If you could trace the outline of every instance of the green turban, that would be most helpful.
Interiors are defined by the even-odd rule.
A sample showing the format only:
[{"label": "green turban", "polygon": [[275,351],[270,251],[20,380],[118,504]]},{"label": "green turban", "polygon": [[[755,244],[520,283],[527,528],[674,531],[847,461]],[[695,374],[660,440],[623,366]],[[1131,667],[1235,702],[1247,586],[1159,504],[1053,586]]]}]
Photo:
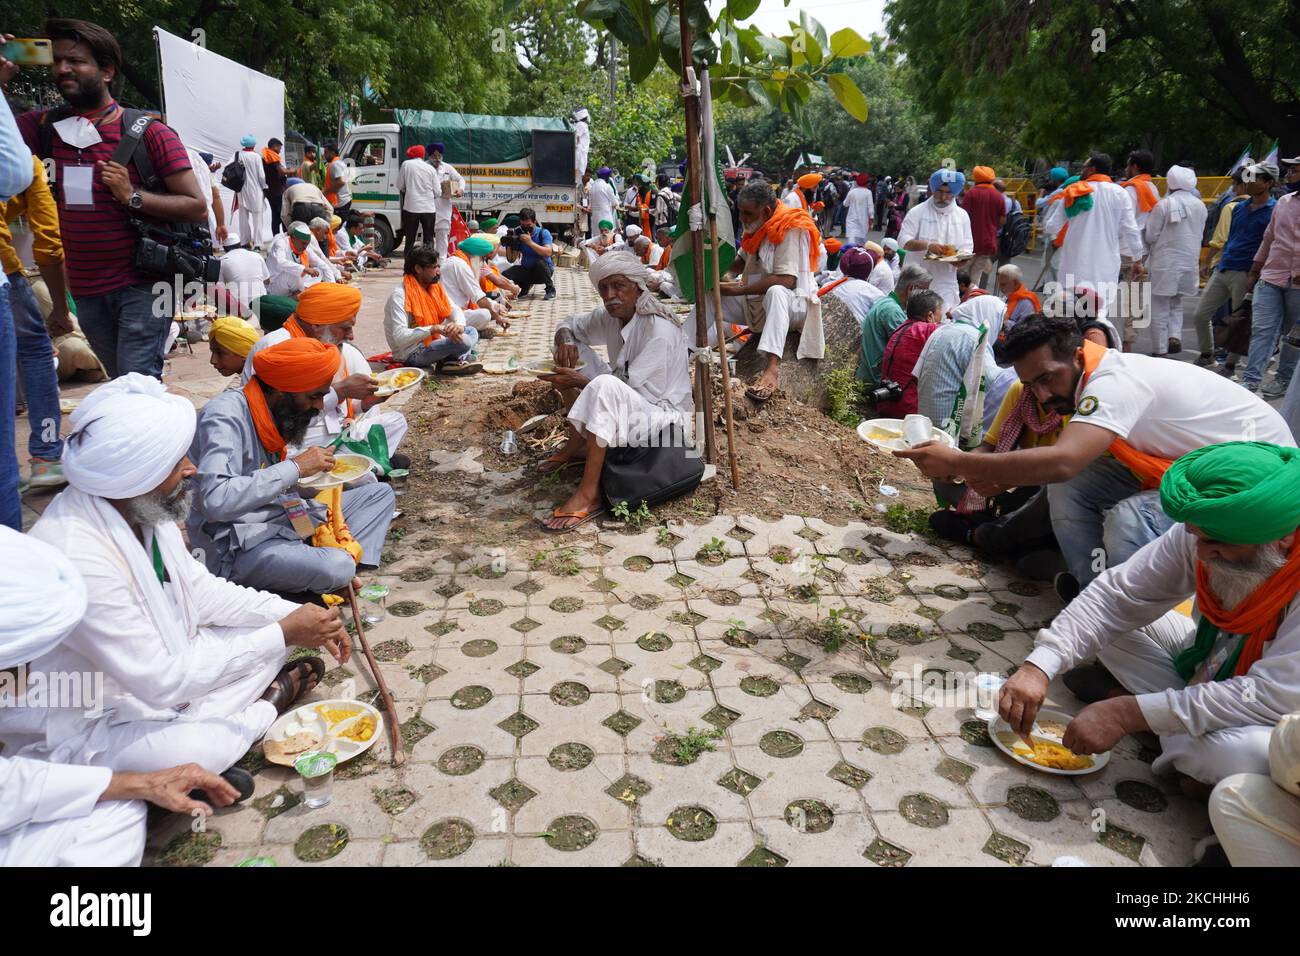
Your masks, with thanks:
[{"label": "green turban", "polygon": [[613,229],[613,222],[607,219],[603,219],[598,222],[598,228],[603,229]]},{"label": "green turban", "polygon": [[487,239],[481,236],[472,236],[458,243],[458,248],[467,255],[482,258],[492,255],[493,249],[492,243]]},{"label": "green turban", "polygon": [[1194,525],[1214,540],[1241,545],[1257,545],[1277,541],[1300,527],[1300,450],[1261,442],[1229,442],[1204,447],[1180,457],[1169,467],[1160,485],[1161,504],[1166,514],[1176,521]]},{"label": "green turban", "polygon": [[490,217],[481,220],[480,226],[483,231],[493,230],[498,226],[499,220],[495,217]]}]

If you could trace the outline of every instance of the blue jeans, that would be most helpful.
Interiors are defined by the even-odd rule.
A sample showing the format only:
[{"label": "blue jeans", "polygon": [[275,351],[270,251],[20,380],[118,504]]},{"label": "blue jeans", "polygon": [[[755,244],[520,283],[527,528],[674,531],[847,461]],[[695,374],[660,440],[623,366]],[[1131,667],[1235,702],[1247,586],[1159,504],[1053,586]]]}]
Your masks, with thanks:
[{"label": "blue jeans", "polygon": [[111,379],[134,372],[161,379],[164,359],[163,352],[173,315],[172,301],[174,297],[171,287],[160,295],[155,294],[151,285],[124,287],[99,296],[74,296],[78,319],[89,342]]},{"label": "blue jeans", "polygon": [[29,455],[34,458],[58,461],[62,450],[62,441],[59,435],[61,420],[57,374],[53,362],[53,347],[40,310],[27,278],[20,273],[9,277],[9,294],[17,345],[17,365],[22,378],[30,426]]},{"label": "blue jeans", "polygon": [[0,287],[0,524],[22,531],[22,513],[19,492],[19,469],[15,451],[16,379],[16,342],[10,298],[6,288]]},{"label": "blue jeans", "polygon": [[1052,528],[1070,571],[1081,585],[1086,585],[1105,569],[1120,564],[1140,548],[1156,538],[1174,523],[1161,511],[1158,490],[1142,491],[1140,481],[1116,459],[1103,455],[1069,481],[1047,486]]},{"label": "blue jeans", "polygon": [[[1300,315],[1300,287],[1285,288],[1260,280],[1253,291],[1252,328],[1248,357],[1248,366],[1242,377],[1242,384],[1249,386],[1258,386],[1280,337],[1287,334]],[[1296,365],[1300,352],[1283,345],[1275,377],[1281,383],[1289,382]]]},{"label": "blue jeans", "polygon": [[468,354],[477,345],[479,338],[477,330],[467,326],[463,330],[460,342],[444,336],[427,345],[421,345],[406,357],[405,364],[412,367],[427,368],[447,359],[456,359]]}]

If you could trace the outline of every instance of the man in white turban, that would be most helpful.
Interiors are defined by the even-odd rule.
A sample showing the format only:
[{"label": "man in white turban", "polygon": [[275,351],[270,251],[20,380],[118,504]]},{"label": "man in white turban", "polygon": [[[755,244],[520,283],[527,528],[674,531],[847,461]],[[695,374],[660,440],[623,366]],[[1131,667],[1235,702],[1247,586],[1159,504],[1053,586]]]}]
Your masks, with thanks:
[{"label": "man in white turban", "polygon": [[[601,513],[600,475],[608,445],[627,447],[658,440],[666,428],[685,429],[693,411],[686,334],[673,313],[648,288],[652,271],[633,254],[625,250],[603,254],[590,265],[589,277],[604,302],[589,313],[574,315],[560,322],[554,338],[555,372],[544,377],[560,392],[568,408],[569,442],[542,465],[544,474],[583,461],[583,476],[575,493],[542,523],[550,531],[568,531]],[[594,346],[605,346],[608,364],[595,353]]]},{"label": "man in white turban", "polygon": [[1194,170],[1176,164],[1167,171],[1167,193],[1155,205],[1146,219],[1144,236],[1148,252],[1145,268],[1150,277],[1153,350],[1154,355],[1178,354],[1182,350],[1183,300],[1199,292],[1199,264],[1202,238],[1208,210],[1196,190],[1197,179]]},{"label": "man in white turban", "polygon": [[74,412],[62,463],[70,486],[54,498],[30,534],[64,553],[85,581],[88,611],[58,646],[32,661],[34,670],[103,675],[103,698],[94,709],[21,707],[0,709],[0,739],[7,754],[144,773],[194,761],[213,774],[225,771],[263,735],[275,718],[315,685],[325,668],[319,656],[285,664],[291,647],[325,648],[343,663],[350,655],[350,643],[336,611],[292,602],[215,577],[187,548],[177,524],[189,514],[195,469],[185,454],[195,431],[195,411],[187,399],[169,393],[153,378],[130,373],[95,389]]},{"label": "man in white turban", "polygon": [[[0,866],[135,866],[142,857],[146,832],[144,799],[176,812],[210,814],[212,808],[189,794],[196,789],[202,789],[215,807],[235,803],[239,792],[230,783],[193,764],[150,773],[116,773],[107,768],[56,764],[45,760],[0,754]],[[87,604],[85,585],[71,562],[51,545],[0,526],[0,567],[23,570],[0,579],[0,708],[6,709],[42,688],[90,690],[94,684],[46,680],[53,676],[29,670],[27,663],[52,651],[81,619]],[[93,700],[57,701],[93,706]]]}]

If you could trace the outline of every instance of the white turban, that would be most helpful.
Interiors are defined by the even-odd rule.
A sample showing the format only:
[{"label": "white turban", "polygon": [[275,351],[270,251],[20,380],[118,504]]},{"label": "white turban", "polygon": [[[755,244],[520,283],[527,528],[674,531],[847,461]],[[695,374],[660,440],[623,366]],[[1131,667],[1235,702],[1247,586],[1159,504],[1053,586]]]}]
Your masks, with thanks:
[{"label": "white turban", "polygon": [[640,226],[634,225],[628,225],[625,229],[625,235],[628,240],[634,239],[642,234],[642,230]]},{"label": "white turban", "polygon": [[152,491],[164,482],[189,449],[196,427],[196,412],[191,402],[181,396],[168,394],[159,380],[137,373],[129,373],[94,389],[69,418],[72,430],[65,443],[62,460],[64,474],[72,486],[88,494],[109,499],[126,499]]},{"label": "white turban", "polygon": [[1195,190],[1197,185],[1197,178],[1193,169],[1177,165],[1170,167],[1167,173],[1167,185],[1170,190]]},{"label": "white turban", "polygon": [[606,253],[594,259],[589,266],[589,277],[593,286],[599,291],[599,283],[604,279],[617,275],[625,276],[643,291],[636,304],[636,312],[647,314],[657,314],[678,323],[677,316],[650,291],[648,285],[653,272],[639,257],[624,248]]},{"label": "white turban", "polygon": [[48,543],[0,525],[0,565],[9,571],[0,577],[0,668],[8,668],[33,661],[55,648],[83,616],[87,603],[85,585],[79,573],[64,554]]}]

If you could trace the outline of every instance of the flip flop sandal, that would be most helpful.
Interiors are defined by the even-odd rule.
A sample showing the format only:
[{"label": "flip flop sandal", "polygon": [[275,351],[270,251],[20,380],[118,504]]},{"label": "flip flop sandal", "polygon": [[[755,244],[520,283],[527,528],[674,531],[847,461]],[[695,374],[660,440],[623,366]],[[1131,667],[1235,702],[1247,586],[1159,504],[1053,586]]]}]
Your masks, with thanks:
[{"label": "flip flop sandal", "polygon": [[[220,775],[223,779],[239,792],[234,804],[243,802],[251,797],[255,790],[255,782],[252,774],[242,768],[232,767]],[[205,791],[196,788],[188,793],[191,799],[207,803],[209,798]]]},{"label": "flip flop sandal", "polygon": [[759,389],[752,385],[745,389],[746,396],[757,402],[761,403],[771,399],[776,390],[776,386],[769,386]]},{"label": "flip flop sandal", "polygon": [[[322,658],[317,655],[298,659],[285,665],[278,673],[275,679],[275,689],[268,699],[276,708],[278,713],[283,714],[311,689],[318,685],[325,672],[325,664]],[[299,684],[295,692],[288,678],[292,673],[299,674]],[[315,682],[308,686],[312,676],[316,677]]]},{"label": "flip flop sandal", "polygon": [[441,375],[454,376],[463,376],[476,374],[482,371],[483,365],[477,362],[470,362],[468,363],[450,363],[438,366],[437,373]]},{"label": "flip flop sandal", "polygon": [[539,521],[541,528],[547,532],[557,534],[567,533],[576,529],[587,522],[603,514],[606,510],[601,508],[590,511],[576,511],[570,512],[562,511],[557,508],[552,511],[552,516],[561,518],[572,517],[581,519],[575,524],[564,528],[552,528]]},{"label": "flip flop sandal", "polygon": [[555,455],[553,455],[539,464],[538,469],[538,473],[542,475],[547,475],[564,470],[572,466],[585,464],[585,458],[574,458],[562,459]]}]

